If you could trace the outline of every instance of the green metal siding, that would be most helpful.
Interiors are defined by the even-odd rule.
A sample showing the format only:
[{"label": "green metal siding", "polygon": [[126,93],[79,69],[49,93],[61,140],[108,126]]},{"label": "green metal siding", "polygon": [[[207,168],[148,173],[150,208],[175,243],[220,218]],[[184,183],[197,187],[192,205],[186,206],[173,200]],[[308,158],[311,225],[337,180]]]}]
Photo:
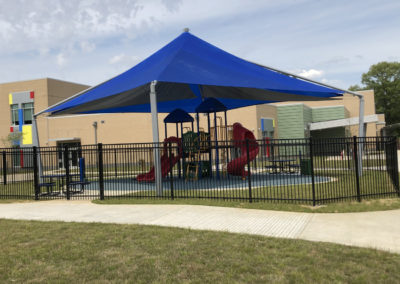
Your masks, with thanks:
[{"label": "green metal siding", "polygon": [[300,138],[304,138],[304,105],[300,104],[297,105],[277,106],[277,121],[278,127],[279,139]]},{"label": "green metal siding", "polygon": [[333,128],[321,130],[317,130],[311,131],[311,134],[312,138],[317,138],[315,139],[322,138],[328,138],[343,137],[347,136],[345,134],[345,127],[335,127],[337,128]]},{"label": "green metal siding", "polygon": [[[309,107],[305,105],[303,107],[303,115],[304,129],[307,129],[308,125],[308,124],[312,122],[312,109]],[[309,136],[308,131],[305,131],[305,136],[307,137]]]},{"label": "green metal siding", "polygon": [[318,122],[332,120],[343,119],[348,117],[348,112],[346,112],[346,110],[344,106],[334,106],[332,107],[312,108],[312,122]]},{"label": "green metal siding", "polygon": [[[345,127],[336,127],[338,128],[333,128],[321,130],[317,130],[311,131],[311,136],[313,139],[332,138],[338,138],[345,137],[346,132]],[[343,149],[343,144],[337,143],[330,143],[326,145],[319,143],[318,142],[314,148],[314,153],[317,155],[329,152],[331,156],[332,155],[340,155],[340,154]]]}]

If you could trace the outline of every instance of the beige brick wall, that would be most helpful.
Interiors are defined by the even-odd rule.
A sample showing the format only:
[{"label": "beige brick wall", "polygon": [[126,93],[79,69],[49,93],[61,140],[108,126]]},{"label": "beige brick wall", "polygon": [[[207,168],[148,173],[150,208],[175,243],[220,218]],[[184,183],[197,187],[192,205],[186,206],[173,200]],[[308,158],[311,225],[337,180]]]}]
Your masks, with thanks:
[{"label": "beige brick wall", "polygon": [[[84,144],[94,144],[94,133],[93,122],[98,121],[98,141],[106,144],[115,143],[148,142],[152,141],[151,115],[139,113],[131,114],[106,114],[58,117],[50,118],[45,115],[38,116],[38,124],[41,146],[55,146],[57,140],[77,138]],[[10,123],[10,109],[8,101],[9,92],[30,91],[35,91],[35,113],[48,107],[87,88],[88,86],[46,78],[44,79],[0,84],[0,137],[8,136]],[[275,104],[259,105],[227,111],[228,125],[239,122],[245,127],[251,130],[257,138],[261,138],[261,118],[270,118],[275,119],[275,134],[277,138],[279,129]],[[326,101],[308,101],[303,103],[311,107],[337,105],[344,105],[350,113],[350,117],[358,117],[358,99],[346,94],[343,98]],[[366,100],[365,109],[365,115],[375,114],[373,91],[363,91]],[[164,140],[164,125],[163,120],[167,114],[159,114],[159,125],[160,141]],[[367,135],[376,136],[376,124],[368,124]],[[207,131],[207,117],[200,114],[200,126]],[[176,136],[175,124],[168,124],[168,136]],[[352,132],[357,134],[357,127],[352,127]],[[213,114],[211,116],[211,127],[214,123]],[[186,123],[185,127],[190,127],[191,123]],[[223,112],[217,114],[223,118]],[[196,129],[196,121],[194,124]]]}]

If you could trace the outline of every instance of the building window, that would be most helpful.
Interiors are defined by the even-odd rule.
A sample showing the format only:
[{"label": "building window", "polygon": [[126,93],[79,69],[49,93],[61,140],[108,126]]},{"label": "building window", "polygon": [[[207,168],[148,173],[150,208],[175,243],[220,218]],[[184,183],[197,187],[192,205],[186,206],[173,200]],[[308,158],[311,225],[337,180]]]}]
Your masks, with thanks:
[{"label": "building window", "polygon": [[22,104],[23,114],[24,124],[32,124],[33,117],[34,107],[33,103],[24,103]]},{"label": "building window", "polygon": [[12,125],[19,125],[19,121],[18,108],[18,104],[12,104],[11,107],[11,119]]}]

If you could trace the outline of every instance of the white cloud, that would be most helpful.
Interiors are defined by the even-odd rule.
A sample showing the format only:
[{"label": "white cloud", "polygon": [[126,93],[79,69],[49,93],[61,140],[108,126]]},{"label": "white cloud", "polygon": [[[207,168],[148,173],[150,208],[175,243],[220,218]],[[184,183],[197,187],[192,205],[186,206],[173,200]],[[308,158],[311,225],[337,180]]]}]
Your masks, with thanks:
[{"label": "white cloud", "polygon": [[65,55],[63,53],[59,53],[56,58],[56,62],[58,66],[63,67],[64,67],[67,61]]},{"label": "white cloud", "polygon": [[[319,80],[326,78],[340,80],[345,87],[359,82],[361,73],[366,72],[370,65],[389,58],[399,61],[400,38],[396,37],[400,20],[397,16],[400,9],[400,1],[384,0],[355,0],[343,5],[336,5],[334,1],[292,0],[275,1],[271,0],[222,0],[215,1],[179,0],[37,0],[33,1],[19,0],[8,1],[0,0],[0,61],[5,70],[19,70],[15,71],[0,71],[0,80],[4,82],[22,79],[37,78],[40,74],[72,81],[78,78],[81,83],[93,84],[113,76],[148,56],[180,34],[184,27],[189,27],[193,34],[240,57],[284,70],[297,70],[295,73]],[[41,66],[41,73],[35,68],[18,68],[27,62],[33,66]]]},{"label": "white cloud", "polygon": [[80,42],[80,47],[83,52],[89,53],[93,51],[96,47],[96,45],[95,44],[88,41],[84,41]]},{"label": "white cloud", "polygon": [[312,69],[308,69],[310,70],[302,70],[299,74],[300,76],[305,77],[311,79],[315,79],[320,78],[324,75],[324,71],[320,70]]},{"label": "white cloud", "polygon": [[132,64],[132,63],[137,61],[138,59],[138,57],[136,56],[129,56],[123,53],[121,54],[116,55],[111,58],[110,57],[109,63],[112,64],[120,64],[127,65]]}]

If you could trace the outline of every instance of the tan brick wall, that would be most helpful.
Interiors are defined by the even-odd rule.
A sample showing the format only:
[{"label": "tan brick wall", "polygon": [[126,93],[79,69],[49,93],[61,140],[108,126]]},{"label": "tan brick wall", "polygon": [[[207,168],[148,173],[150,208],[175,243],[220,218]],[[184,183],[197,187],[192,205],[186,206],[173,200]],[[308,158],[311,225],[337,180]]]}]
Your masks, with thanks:
[{"label": "tan brick wall", "polygon": [[[59,101],[67,98],[78,92],[88,88],[88,86],[47,78],[42,79],[15,82],[0,84],[0,137],[3,138],[7,136],[10,132],[11,120],[10,108],[8,98],[9,93],[13,93],[27,91],[34,91],[35,95],[34,102],[34,112],[36,113],[43,110]],[[47,142],[49,134],[46,119],[43,118],[47,115],[41,115],[38,120],[38,128],[41,145],[48,145]],[[71,122],[70,127],[75,127]],[[70,124],[67,121],[66,124]]]},{"label": "tan brick wall", "polygon": [[[74,116],[49,118],[45,115],[41,115],[38,119],[38,123],[41,145],[46,146],[56,145],[56,140],[79,138],[82,144],[94,144],[94,129],[92,125],[94,121],[98,121],[98,142],[109,144],[113,143],[152,142],[151,115],[142,113],[130,114],[123,114],[109,114]],[[10,108],[8,102],[8,96],[9,92],[30,91],[35,91],[35,114],[53,104],[87,88],[88,86],[46,78],[44,79],[0,84],[0,137],[8,136],[10,123]],[[257,138],[261,138],[261,118],[275,118],[275,134],[278,138],[278,126],[276,104],[270,104],[247,107],[228,111],[228,126],[238,121],[245,127],[251,130]],[[308,101],[303,103],[311,107],[337,105],[344,105],[352,117],[358,116],[358,99],[350,95],[346,95],[341,99],[325,101]],[[373,91],[363,91],[365,98],[365,115],[375,114]],[[159,114],[159,125],[160,141],[164,140],[164,125],[163,120],[167,114]],[[367,126],[367,135],[376,136],[376,128],[375,123]],[[207,131],[207,116],[200,114],[200,126]],[[176,136],[175,124],[168,124],[168,136]],[[353,127],[352,132],[357,134],[357,127]],[[211,116],[211,127],[214,123],[213,114]],[[191,123],[186,123],[185,127],[190,127]],[[223,117],[223,112],[217,115]],[[105,121],[104,125],[100,121]],[[194,125],[196,130],[196,121]]]},{"label": "tan brick wall", "polygon": [[[11,93],[27,91],[35,91],[34,108],[35,112],[42,109],[46,108],[48,106],[47,101],[47,78],[44,79],[14,82],[1,84],[0,85],[0,138],[5,138],[10,133],[11,119],[9,100],[9,94]],[[1,145],[3,143],[0,141]]]}]

